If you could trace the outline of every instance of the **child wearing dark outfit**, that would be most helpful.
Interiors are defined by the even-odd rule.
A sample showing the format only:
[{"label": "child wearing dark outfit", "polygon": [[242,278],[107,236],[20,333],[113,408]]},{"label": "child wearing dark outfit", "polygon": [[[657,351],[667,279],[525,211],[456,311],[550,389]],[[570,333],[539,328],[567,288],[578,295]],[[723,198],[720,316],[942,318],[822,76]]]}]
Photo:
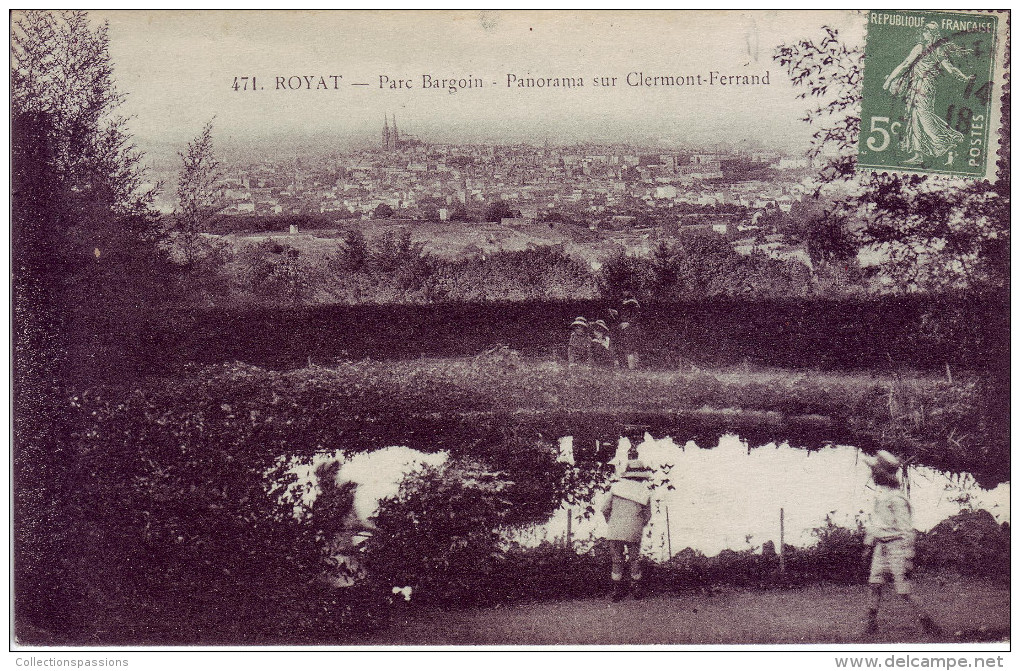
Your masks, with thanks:
[{"label": "child wearing dark outfit", "polygon": [[585,317],[579,315],[571,325],[571,332],[567,352],[568,364],[569,368],[588,367],[592,366],[592,339],[590,333],[590,325]]},{"label": "child wearing dark outfit", "polygon": [[593,364],[598,368],[610,368],[618,365],[609,333],[610,332],[608,327],[604,320],[598,320],[591,324],[592,336],[592,356]]},{"label": "child wearing dark outfit", "polygon": [[622,302],[620,313],[620,323],[618,329],[618,347],[625,362],[626,367],[631,370],[637,369],[640,365],[640,353],[643,343],[643,331],[640,321],[640,304],[635,298],[628,298]]}]

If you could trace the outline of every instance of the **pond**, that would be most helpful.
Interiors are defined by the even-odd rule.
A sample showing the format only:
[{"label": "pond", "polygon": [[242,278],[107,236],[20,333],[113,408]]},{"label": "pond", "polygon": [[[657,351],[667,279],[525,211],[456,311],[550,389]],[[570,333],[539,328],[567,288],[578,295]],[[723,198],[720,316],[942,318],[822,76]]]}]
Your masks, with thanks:
[{"label": "pond", "polygon": [[[655,470],[652,519],[646,530],[643,552],[661,561],[689,546],[711,557],[723,550],[760,549],[766,541],[780,545],[780,513],[782,509],[786,544],[805,547],[813,542],[812,530],[825,525],[827,516],[838,526],[853,528],[872,506],[873,494],[869,470],[858,448],[839,445],[811,451],[780,443],[751,448],[736,435],[731,434],[722,436],[716,446],[701,448],[692,441],[679,446],[669,437],[657,440],[648,437],[637,446],[638,457]],[[990,490],[979,487],[969,473],[948,473],[918,464],[908,467],[906,480],[917,530],[926,531],[965,508],[986,509],[999,523],[1010,522],[1010,483],[1003,483]],[[565,537],[568,513],[571,517],[571,533],[575,546],[589,543],[603,532],[604,524],[599,514],[586,519],[577,508],[561,507],[550,522],[523,533],[522,540],[542,541]],[[569,456],[570,438],[561,440],[561,453]],[[618,455],[630,448],[629,440],[623,438]]]},{"label": "pond", "polygon": [[[638,457],[654,470],[653,515],[647,530],[642,553],[660,561],[689,547],[711,557],[723,550],[759,549],[770,540],[779,548],[781,509],[787,545],[808,546],[814,542],[812,530],[826,524],[827,517],[838,526],[854,528],[870,508],[873,494],[868,468],[858,447],[838,445],[810,451],[783,443],[752,447],[735,434],[722,435],[717,445],[700,447],[692,441],[680,446],[670,438],[654,439],[647,435],[636,447]],[[999,523],[1010,522],[1010,483],[1002,483],[992,489],[980,488],[969,473],[948,473],[918,464],[909,466],[906,479],[916,527],[923,532],[964,509],[986,509]],[[439,465],[449,457],[447,452],[427,453],[405,447],[392,447],[352,456],[343,463],[339,478],[358,483],[354,506],[362,520],[373,516],[381,499],[396,494],[401,478],[424,464]],[[585,516],[580,506],[559,508],[547,522],[513,533],[510,537],[526,545],[565,540],[570,516],[570,540],[579,551],[588,547],[604,532],[604,522],[598,514]],[[312,464],[296,469],[301,480],[311,481],[315,465],[326,459],[343,458],[341,453],[320,454]],[[560,439],[561,459],[572,459],[572,437]],[[632,446],[627,438],[620,438],[616,456],[625,456]]]}]

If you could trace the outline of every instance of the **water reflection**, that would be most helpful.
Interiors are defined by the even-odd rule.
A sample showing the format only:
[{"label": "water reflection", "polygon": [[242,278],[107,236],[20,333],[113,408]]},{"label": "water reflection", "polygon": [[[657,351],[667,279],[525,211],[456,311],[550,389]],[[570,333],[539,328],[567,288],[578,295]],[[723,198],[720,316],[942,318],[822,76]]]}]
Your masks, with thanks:
[{"label": "water reflection", "polygon": [[[871,504],[869,470],[855,446],[833,446],[814,451],[772,444],[752,449],[736,435],[725,435],[709,450],[690,442],[678,447],[671,438],[653,439],[647,436],[637,447],[638,457],[667,477],[674,488],[656,487],[652,521],[646,531],[643,552],[662,560],[688,546],[710,556],[724,549],[759,549],[767,540],[779,545],[781,508],[785,517],[785,542],[799,547],[812,544],[811,530],[824,524],[827,516],[837,525],[853,528]],[[907,478],[916,527],[924,532],[964,508],[987,509],[999,523],[1010,521],[1008,481],[991,490],[980,489],[969,474],[949,474],[924,466],[911,466]],[[604,532],[604,522],[594,516],[585,520],[577,507],[570,509],[572,540],[582,548]],[[549,522],[522,533],[519,540],[526,543],[564,537],[568,508],[562,507]],[[631,447],[627,438],[623,438],[617,456]],[[562,444],[562,454],[572,453],[569,437]]]},{"label": "water reflection", "polygon": [[[393,446],[373,451],[347,456],[342,450],[318,454],[307,464],[295,465],[292,470],[300,483],[314,483],[314,473],[319,464],[333,460],[342,462],[336,479],[340,482],[353,482],[358,485],[354,492],[354,506],[356,515],[365,523],[376,514],[380,500],[396,495],[404,477],[425,465],[437,466],[448,460],[448,452],[428,453],[402,446]],[[304,490],[299,502],[304,508],[314,503],[319,487],[314,486]]]},{"label": "water reflection", "polygon": [[[658,472],[653,481],[665,483],[655,489],[653,516],[646,533],[642,552],[661,561],[689,546],[711,557],[724,549],[759,549],[767,540],[779,545],[780,509],[784,509],[785,543],[805,547],[813,542],[812,530],[824,524],[827,516],[837,525],[853,528],[871,504],[869,470],[855,446],[836,446],[810,451],[783,444],[751,448],[736,435],[725,435],[711,448],[701,448],[692,441],[680,447],[671,438],[653,439],[647,436],[637,447],[638,457]],[[426,453],[405,447],[391,447],[345,458],[341,452],[318,455],[310,464],[294,467],[300,481],[311,482],[316,465],[331,458],[343,460],[338,479],[356,482],[355,509],[362,521],[373,517],[382,498],[395,495],[403,477],[425,464],[438,465],[449,459],[448,452]],[[1010,521],[1009,482],[990,490],[980,488],[969,474],[951,474],[923,466],[911,466],[907,478],[916,528],[924,532],[964,508],[987,509],[999,523]],[[571,541],[583,550],[604,532],[604,522],[595,515],[585,519],[580,508],[562,506],[547,523],[515,533],[513,538],[527,545],[565,537],[568,511],[571,516]],[[572,439],[561,439],[561,460],[573,459]],[[615,460],[624,460],[632,444],[624,437],[617,447]],[[309,489],[301,502],[307,506],[315,499],[316,487]]]}]

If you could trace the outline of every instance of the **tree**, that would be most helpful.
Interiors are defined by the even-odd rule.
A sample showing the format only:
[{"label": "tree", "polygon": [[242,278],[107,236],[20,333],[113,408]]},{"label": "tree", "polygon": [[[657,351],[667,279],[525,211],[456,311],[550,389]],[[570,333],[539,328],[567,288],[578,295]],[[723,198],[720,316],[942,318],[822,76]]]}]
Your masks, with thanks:
[{"label": "tree", "polygon": [[343,232],[342,245],[330,259],[329,264],[330,270],[335,273],[356,273],[362,271],[367,266],[370,254],[367,242],[363,232],[357,228],[349,228]]},{"label": "tree", "polygon": [[[881,272],[900,291],[935,291],[960,288],[974,297],[985,295],[1008,311],[1010,267],[1010,117],[1009,90],[1006,86],[1002,101],[1002,124],[1006,131],[1000,134],[999,178],[995,183],[979,180],[970,182],[940,175],[856,174],[856,149],[859,137],[863,54],[862,48],[845,44],[835,29],[826,27],[820,40],[780,46],[773,57],[785,68],[795,86],[804,87],[798,97],[818,99],[817,105],[808,112],[804,120],[817,128],[809,155],[823,162],[817,177],[816,197],[826,191],[835,195],[821,220],[831,226],[830,236],[840,239],[852,236],[859,245],[882,253]],[[1009,444],[1010,391],[1007,338],[989,341],[986,372],[981,379],[980,397],[986,400],[981,422],[985,428],[969,449],[984,449],[991,459],[1009,458],[1001,447]],[[947,309],[936,300],[925,316],[937,320],[943,319]]]},{"label": "tree", "polygon": [[[820,41],[804,40],[777,48],[774,58],[785,68],[793,84],[804,89],[798,97],[818,100],[804,120],[816,127],[809,156],[822,162],[816,181],[815,198],[827,192],[835,196],[818,223],[829,230],[823,235],[843,248],[852,239],[861,248],[870,248],[882,255],[881,271],[902,291],[966,288],[981,291],[1005,291],[1009,277],[1009,190],[1008,137],[1000,138],[1006,147],[1000,178],[995,184],[936,175],[856,174],[856,155],[860,124],[860,105],[863,50],[846,44],[835,29],[826,27]],[[1004,124],[1008,129],[1008,100],[1004,100]]]},{"label": "tree", "polygon": [[216,191],[216,185],[220,178],[219,162],[214,152],[212,134],[212,120],[204,125],[201,134],[187,144],[185,151],[177,153],[182,162],[177,190],[178,206],[175,213],[173,231],[186,263],[193,263],[201,254],[202,232],[206,230],[206,224],[223,204]]},{"label": "tree", "polygon": [[143,175],[140,165],[141,154],[132,145],[126,131],[126,118],[115,114],[123,99],[113,81],[106,24],[91,29],[85,12],[73,11],[59,13],[29,11],[17,15],[12,28],[11,118],[35,117],[36,123],[46,126],[54,177],[80,199],[102,203],[120,214],[143,210],[151,201],[151,192],[146,196],[142,189]]},{"label": "tree", "polygon": [[82,523],[92,502],[82,492],[83,478],[75,471],[81,459],[56,428],[68,411],[67,386],[122,371],[126,355],[138,337],[140,317],[137,306],[164,299],[172,267],[160,250],[159,224],[150,207],[153,190],[145,190],[140,158],[126,131],[126,120],[116,112],[122,98],[115,87],[106,26],[91,27],[85,12],[15,12],[11,32],[12,205],[14,441],[13,450],[16,622],[70,633],[90,616],[81,605],[88,590],[75,546],[96,529]]},{"label": "tree", "polygon": [[376,218],[388,218],[392,217],[395,213],[394,208],[389,205],[385,203],[380,203],[375,209],[373,215]]},{"label": "tree", "polygon": [[449,217],[450,221],[467,222],[473,221],[473,218],[467,208],[463,205],[458,205],[453,210]]},{"label": "tree", "polygon": [[496,200],[486,210],[485,221],[490,222],[498,222],[505,218],[514,218],[514,213],[509,204],[502,200]]}]

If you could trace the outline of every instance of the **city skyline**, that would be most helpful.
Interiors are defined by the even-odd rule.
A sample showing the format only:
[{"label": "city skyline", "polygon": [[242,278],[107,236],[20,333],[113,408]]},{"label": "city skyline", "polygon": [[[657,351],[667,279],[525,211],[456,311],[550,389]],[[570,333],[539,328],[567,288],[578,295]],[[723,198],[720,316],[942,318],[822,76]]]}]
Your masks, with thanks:
[{"label": "city skyline", "polygon": [[[743,144],[802,154],[813,130],[801,120],[811,101],[801,100],[772,55],[776,46],[787,41],[815,37],[824,25],[836,26],[852,44],[863,37],[863,17],[833,12],[798,13],[737,11],[663,12],[650,19],[648,12],[584,12],[549,14],[530,12],[352,12],[111,11],[89,13],[94,21],[108,21],[114,74],[137,146],[155,160],[170,158],[211,119],[218,147],[225,151],[346,151],[377,142],[384,114],[396,115],[402,128],[429,143],[634,144],[665,147],[736,146]],[[243,90],[254,80],[258,88]]]}]

